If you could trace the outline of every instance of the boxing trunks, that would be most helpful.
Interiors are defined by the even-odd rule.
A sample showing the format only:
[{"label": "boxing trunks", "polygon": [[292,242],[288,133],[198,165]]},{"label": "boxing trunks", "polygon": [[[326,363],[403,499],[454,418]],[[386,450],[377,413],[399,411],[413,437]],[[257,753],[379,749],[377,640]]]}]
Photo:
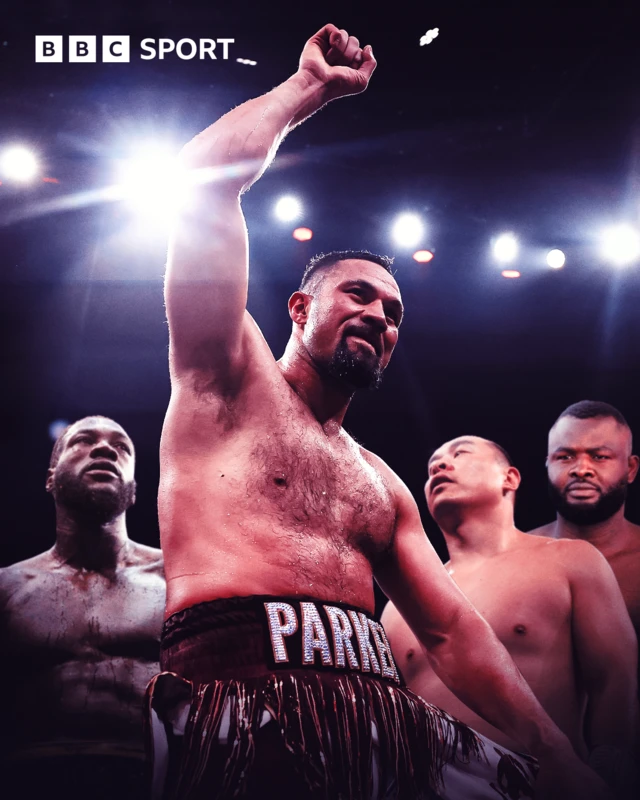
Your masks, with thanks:
[{"label": "boxing trunks", "polygon": [[307,798],[333,800],[432,799],[531,798],[535,761],[500,748],[404,687],[382,626],[362,610],[339,603],[308,599],[255,596],[217,600],[192,606],[169,617],[163,628],[160,662],[163,672],[150,682],[146,698],[146,738],[152,764],[154,800],[222,800],[228,798]]}]

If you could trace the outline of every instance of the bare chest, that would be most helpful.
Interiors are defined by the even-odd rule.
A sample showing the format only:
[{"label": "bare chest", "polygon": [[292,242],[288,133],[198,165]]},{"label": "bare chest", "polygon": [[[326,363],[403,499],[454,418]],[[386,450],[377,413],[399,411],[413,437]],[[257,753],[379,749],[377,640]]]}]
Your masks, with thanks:
[{"label": "bare chest", "polygon": [[358,445],[345,433],[331,437],[295,418],[286,426],[258,437],[253,441],[248,459],[247,494],[255,512],[264,513],[290,532],[325,537],[359,551],[372,560],[388,546],[392,538],[395,520],[395,509],[391,493],[382,476],[363,456]]},{"label": "bare chest", "polygon": [[614,572],[636,631],[640,631],[640,552],[618,554],[610,558],[609,562]]},{"label": "bare chest", "polygon": [[98,660],[102,658],[120,657],[146,661],[157,661],[165,597],[164,581],[158,574],[137,572],[135,576],[121,576],[112,581],[96,574],[79,572],[71,578],[58,574],[44,575],[30,581],[11,596],[5,615],[6,641],[13,658],[28,668],[48,664],[52,666],[77,659]]},{"label": "bare chest", "polygon": [[571,617],[571,595],[568,583],[560,574],[554,574],[547,563],[537,563],[532,557],[527,560],[498,558],[486,562],[482,567],[453,569],[452,577],[476,608],[485,618],[505,646],[511,651],[535,651],[553,640],[557,644],[564,638],[570,647]]}]

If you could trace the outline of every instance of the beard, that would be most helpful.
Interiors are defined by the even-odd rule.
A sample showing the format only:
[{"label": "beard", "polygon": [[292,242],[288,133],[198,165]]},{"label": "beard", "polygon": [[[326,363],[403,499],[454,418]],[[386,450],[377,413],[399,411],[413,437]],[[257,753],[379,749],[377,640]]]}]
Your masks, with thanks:
[{"label": "beard", "polygon": [[345,336],[340,341],[326,368],[328,374],[346,383],[355,389],[367,389],[374,390],[380,387],[383,371],[380,365],[380,359],[376,354],[359,351],[350,351]]},{"label": "beard", "polygon": [[90,521],[105,523],[111,521],[122,514],[134,504],[136,492],[136,480],[124,484],[118,477],[117,484],[100,482],[87,483],[84,478],[62,469],[55,476],[53,494],[56,502],[74,512],[77,516]]},{"label": "beard", "polygon": [[628,488],[628,481],[624,476],[620,481],[601,493],[596,503],[570,503],[563,492],[557,489],[552,483],[548,481],[548,488],[550,499],[557,513],[567,521],[577,525],[584,526],[599,524],[609,519],[625,504]]}]

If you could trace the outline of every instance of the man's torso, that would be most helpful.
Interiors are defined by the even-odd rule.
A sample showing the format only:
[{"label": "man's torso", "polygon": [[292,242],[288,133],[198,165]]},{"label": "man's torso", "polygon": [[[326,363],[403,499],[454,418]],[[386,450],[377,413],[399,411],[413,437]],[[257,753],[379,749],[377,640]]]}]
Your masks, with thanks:
[{"label": "man's torso", "polygon": [[[571,591],[564,568],[541,541],[534,546],[506,552],[468,564],[459,564],[450,574],[476,608],[488,622],[504,645],[543,706],[558,725],[579,747],[583,702],[575,672],[571,628],[572,608]],[[517,744],[475,714],[450,692],[434,673],[419,644],[407,626],[394,614],[392,627],[390,621],[385,623],[396,661],[409,687],[428,701],[443,708],[498,743],[517,749]]]},{"label": "man's torso", "polygon": [[48,553],[6,569],[2,577],[2,639],[4,648],[1,671],[4,677],[3,718],[10,720],[11,746],[17,750],[50,746],[54,743],[82,744],[95,743],[98,750],[107,742],[117,747],[142,749],[141,705],[146,685],[158,669],[159,645],[165,597],[165,588],[159,552],[141,547],[135,564],[119,570],[109,578],[99,573],[77,570],[55,563]]},{"label": "man's torso", "polygon": [[168,579],[168,613],[217,597],[254,595],[305,596],[341,601],[372,610],[373,604],[372,565],[388,546],[393,534],[395,515],[394,498],[377,462],[337,425],[333,431],[324,430],[303,400],[289,386],[256,328],[250,332],[251,341],[246,374],[236,392],[223,397],[201,385],[175,385],[163,435],[159,504],[161,533]]}]

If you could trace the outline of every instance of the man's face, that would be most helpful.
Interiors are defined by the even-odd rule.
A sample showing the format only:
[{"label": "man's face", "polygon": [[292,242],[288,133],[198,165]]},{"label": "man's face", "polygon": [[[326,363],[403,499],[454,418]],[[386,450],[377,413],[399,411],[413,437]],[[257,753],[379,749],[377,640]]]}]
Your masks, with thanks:
[{"label": "man's face", "polygon": [[136,487],[134,476],[134,450],[132,442],[124,430],[115,421],[99,418],[88,418],[75,423],[65,434],[57,465],[49,470],[46,489],[53,494],[57,505],[61,505],[81,516],[107,521],[115,518],[123,513],[134,503]]},{"label": "man's face", "polygon": [[601,417],[582,419],[562,417],[550,431],[547,464],[550,497],[558,513],[567,520],[579,525],[597,524],[611,517],[624,505],[628,486],[634,479],[638,468],[638,458],[631,455],[631,433],[611,417]]},{"label": "man's face", "polygon": [[462,506],[471,507],[480,507],[488,505],[495,505],[503,501],[506,488],[516,489],[519,482],[517,470],[510,468],[497,449],[489,442],[480,437],[464,436],[443,444],[431,458],[428,465],[429,475],[425,488],[425,494],[429,511],[436,520],[447,512]]},{"label": "man's face", "polygon": [[341,379],[354,388],[376,388],[389,361],[398,337],[398,328],[402,319],[403,309],[399,289],[395,280],[384,268],[372,262],[359,260],[345,260],[318,276],[319,281],[312,293],[312,299],[303,333],[303,342],[314,361],[334,377]]}]

